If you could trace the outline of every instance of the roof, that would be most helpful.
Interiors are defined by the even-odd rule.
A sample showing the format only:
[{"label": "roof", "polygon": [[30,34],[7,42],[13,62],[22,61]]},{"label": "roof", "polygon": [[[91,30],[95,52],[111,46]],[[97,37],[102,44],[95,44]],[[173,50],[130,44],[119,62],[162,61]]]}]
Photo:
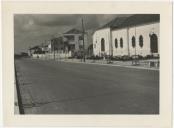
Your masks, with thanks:
[{"label": "roof", "polygon": [[38,44],[37,46],[35,46],[31,48],[29,48],[29,50],[38,49],[39,49],[39,48]]},{"label": "roof", "polygon": [[114,28],[119,26],[128,18],[126,17],[117,17],[111,21],[100,28],[108,28],[109,27]]},{"label": "roof", "polygon": [[121,28],[134,26],[143,24],[147,23],[158,22],[160,21],[160,15],[158,14],[134,14],[134,15],[127,17],[117,17],[111,21],[100,28],[100,29],[103,28],[108,28],[108,27],[112,29],[116,29]]},{"label": "roof", "polygon": [[138,14],[131,16],[126,19],[120,26],[121,27],[127,27],[139,25],[147,23],[158,22],[160,21],[160,15],[158,14]]},{"label": "roof", "polygon": [[74,28],[70,30],[63,34],[81,34],[83,32],[77,29]]}]

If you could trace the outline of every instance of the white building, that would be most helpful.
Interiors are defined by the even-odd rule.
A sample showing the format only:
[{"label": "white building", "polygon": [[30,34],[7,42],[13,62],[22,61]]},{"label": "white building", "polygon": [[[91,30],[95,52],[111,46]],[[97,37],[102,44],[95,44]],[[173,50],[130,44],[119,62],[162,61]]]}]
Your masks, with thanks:
[{"label": "white building", "polygon": [[135,55],[147,56],[148,55],[159,55],[159,45],[160,39],[159,41],[160,33],[160,15],[158,14],[137,14],[127,17],[118,17],[113,20],[101,28],[94,32],[93,37],[93,51],[94,55],[96,55],[101,56],[105,54],[106,55],[121,56],[126,55],[130,56]]},{"label": "white building", "polygon": [[[70,30],[63,34],[64,40],[64,42],[67,42],[69,48],[68,49],[73,52],[76,52],[80,50],[83,50],[83,38],[82,31],[81,31],[77,29],[74,28]],[[84,33],[84,49],[87,49],[88,46],[87,43],[88,45],[87,40],[87,35],[88,34]]]}]

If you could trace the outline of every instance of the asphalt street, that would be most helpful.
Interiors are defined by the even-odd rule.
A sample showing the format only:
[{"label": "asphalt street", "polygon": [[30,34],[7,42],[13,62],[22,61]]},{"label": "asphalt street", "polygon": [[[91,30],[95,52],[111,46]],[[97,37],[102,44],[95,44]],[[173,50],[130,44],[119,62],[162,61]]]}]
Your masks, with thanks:
[{"label": "asphalt street", "polygon": [[19,59],[15,61],[16,67],[21,90],[24,109],[26,114],[159,114],[159,71],[141,69],[118,67],[105,66],[92,64],[94,65],[87,64],[73,63],[45,60],[23,59]]}]

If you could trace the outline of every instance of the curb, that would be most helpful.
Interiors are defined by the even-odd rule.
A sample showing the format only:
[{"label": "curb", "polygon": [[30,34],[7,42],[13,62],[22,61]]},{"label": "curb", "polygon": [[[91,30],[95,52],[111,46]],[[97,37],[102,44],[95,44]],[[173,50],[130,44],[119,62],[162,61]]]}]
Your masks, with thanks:
[{"label": "curb", "polygon": [[21,94],[18,80],[17,76],[16,67],[14,67],[15,69],[15,77],[16,85],[15,83],[16,87],[16,93],[17,91],[16,95],[17,93],[18,106],[19,110],[19,114],[24,114],[24,108],[23,107]]},{"label": "curb", "polygon": [[61,60],[57,60],[55,61],[63,62],[74,63],[85,64],[98,65],[104,66],[108,66],[115,67],[113,66],[117,67],[130,68],[138,69],[147,70],[159,71],[159,68],[154,68],[142,67],[132,66],[124,65],[110,64],[103,64],[97,63],[83,62],[76,62],[63,60],[59,61]]},{"label": "curb", "polygon": [[15,79],[15,83],[14,86],[15,84],[14,89],[14,97],[15,95],[14,100],[14,114],[19,114],[19,108],[17,94],[17,90],[16,85],[16,81]]}]

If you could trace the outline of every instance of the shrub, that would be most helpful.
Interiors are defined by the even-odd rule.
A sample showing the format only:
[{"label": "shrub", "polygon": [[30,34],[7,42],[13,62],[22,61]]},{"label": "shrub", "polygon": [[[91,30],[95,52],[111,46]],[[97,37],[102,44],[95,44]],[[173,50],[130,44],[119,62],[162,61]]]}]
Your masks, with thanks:
[{"label": "shrub", "polygon": [[127,61],[132,59],[130,56],[126,55],[125,55],[121,57],[122,62],[123,61]]},{"label": "shrub", "polygon": [[153,55],[148,55],[144,58],[148,59],[152,59],[153,57]]},{"label": "shrub", "polygon": [[114,56],[110,58],[112,59],[110,60],[112,60],[116,61],[121,60],[121,56]]}]

